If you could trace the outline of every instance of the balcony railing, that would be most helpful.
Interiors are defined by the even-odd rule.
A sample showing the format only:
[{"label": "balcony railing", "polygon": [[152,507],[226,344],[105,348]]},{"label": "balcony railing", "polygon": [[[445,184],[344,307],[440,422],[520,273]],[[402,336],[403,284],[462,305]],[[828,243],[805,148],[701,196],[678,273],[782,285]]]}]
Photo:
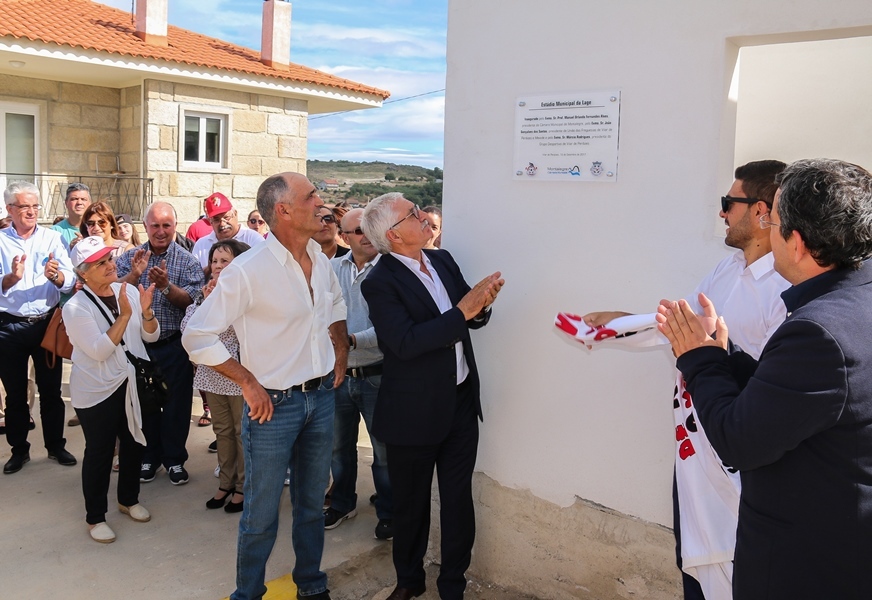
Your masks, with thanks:
[{"label": "balcony railing", "polygon": [[40,189],[40,202],[43,206],[40,217],[44,221],[51,221],[58,216],[67,216],[64,202],[67,186],[72,183],[83,183],[89,187],[91,197],[94,202],[103,201],[109,204],[115,214],[127,213],[135,221],[141,221],[145,209],[153,200],[153,179],[133,177],[121,175],[32,174],[12,173],[0,173],[0,183],[4,189],[11,181],[24,180],[35,184]]}]

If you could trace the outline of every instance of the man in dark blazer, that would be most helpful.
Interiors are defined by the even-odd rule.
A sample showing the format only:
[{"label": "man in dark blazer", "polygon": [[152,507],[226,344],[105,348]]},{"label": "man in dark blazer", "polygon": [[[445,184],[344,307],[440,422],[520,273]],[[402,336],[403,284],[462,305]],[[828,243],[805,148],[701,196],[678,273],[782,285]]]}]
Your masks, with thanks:
[{"label": "man in dark blazer", "polygon": [[771,214],[760,218],[761,227],[769,227],[776,270],[793,285],[782,294],[789,316],[770,338],[757,362],[740,352],[728,354],[728,327],[703,295],[700,299],[706,313],[702,319],[693,314],[685,301],[663,303],[659,309],[660,328],[671,342],[701,422],[720,458],[741,471],[742,484],[732,596],[736,599],[812,599],[867,600],[872,597],[872,346],[872,207],[872,175],[860,167],[840,161],[817,159],[794,162],[782,173]]},{"label": "man in dark blazer", "polygon": [[422,250],[433,234],[425,213],[399,193],[390,193],[369,202],[361,223],[363,231],[383,256],[361,286],[384,358],[382,379],[373,417],[373,434],[387,445],[389,475],[395,498],[393,556],[398,583],[388,600],[406,600],[425,593],[424,559],[429,535],[431,489],[434,467],[438,473],[441,508],[442,561],[437,585],[442,600],[462,599],[476,530],[471,485],[478,443],[478,421],[481,417],[479,378],[469,332],[488,323],[491,305],[504,282],[497,271],[470,289],[449,252],[442,250]]}]

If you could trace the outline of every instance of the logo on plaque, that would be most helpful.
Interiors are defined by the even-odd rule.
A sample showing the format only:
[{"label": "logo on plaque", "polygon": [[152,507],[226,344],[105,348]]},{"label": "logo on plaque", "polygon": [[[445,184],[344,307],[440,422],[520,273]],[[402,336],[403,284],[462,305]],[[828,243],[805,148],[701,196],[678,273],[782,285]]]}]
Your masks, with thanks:
[{"label": "logo on plaque", "polygon": [[526,174],[529,176],[535,176],[538,169],[537,168],[531,161],[525,169]]},{"label": "logo on plaque", "polygon": [[576,165],[569,170],[569,174],[572,176],[580,176],[580,171],[579,167]]},{"label": "logo on plaque", "polygon": [[599,176],[603,173],[602,162],[600,161],[594,161],[590,169],[591,174],[595,176]]}]

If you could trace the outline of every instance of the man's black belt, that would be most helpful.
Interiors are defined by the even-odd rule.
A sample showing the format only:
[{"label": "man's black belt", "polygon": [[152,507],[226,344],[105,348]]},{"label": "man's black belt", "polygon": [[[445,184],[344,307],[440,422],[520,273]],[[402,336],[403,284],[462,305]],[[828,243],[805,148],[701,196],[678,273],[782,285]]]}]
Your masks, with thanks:
[{"label": "man's black belt", "polygon": [[306,392],[318,389],[321,385],[331,374],[328,374],[323,376],[314,378],[307,381],[299,385],[293,386],[288,390],[293,391],[299,391]]},{"label": "man's black belt", "polygon": [[146,347],[153,348],[158,348],[166,345],[175,341],[176,340],[181,338],[181,332],[177,331],[164,338],[152,343],[146,343]]},{"label": "man's black belt", "polygon": [[19,316],[7,313],[6,312],[0,313],[0,323],[28,323],[30,324],[42,321],[50,317],[54,311],[54,309],[52,309],[47,312],[42,314],[29,316]]},{"label": "man's black belt", "polygon": [[351,367],[346,370],[346,375],[350,377],[360,378],[364,378],[381,375],[383,368],[383,363],[378,363],[376,364],[359,367]]}]

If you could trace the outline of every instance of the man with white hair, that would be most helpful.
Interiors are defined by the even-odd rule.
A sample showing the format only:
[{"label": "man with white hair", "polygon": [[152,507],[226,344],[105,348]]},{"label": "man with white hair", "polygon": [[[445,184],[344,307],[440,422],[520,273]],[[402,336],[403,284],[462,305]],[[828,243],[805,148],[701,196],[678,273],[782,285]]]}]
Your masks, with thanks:
[{"label": "man with white hair", "polygon": [[212,232],[196,240],[192,253],[198,260],[204,271],[208,266],[209,251],[215,242],[230,239],[235,239],[252,247],[264,242],[264,238],[256,231],[240,225],[237,210],[226,196],[219,192],[215,192],[206,199],[204,204],[207,216],[212,227]]},{"label": "man with white hair", "polygon": [[28,375],[28,359],[33,358],[36,371],[36,382],[40,397],[40,415],[42,423],[44,443],[50,458],[65,466],[73,466],[78,462],[65,448],[63,433],[65,407],[61,395],[62,361],[56,361],[54,367],[49,367],[41,343],[51,316],[58,305],[61,293],[73,290],[75,278],[66,248],[60,233],[38,226],[37,221],[40,208],[39,190],[30,182],[16,181],[9,184],[4,193],[5,205],[12,219],[12,226],[0,231],[0,275],[3,281],[0,296],[0,376],[6,391],[6,437],[12,449],[12,456],[4,467],[4,474],[16,473],[30,460],[28,435],[30,415],[27,401]]},{"label": "man with white hair", "polygon": [[394,528],[393,557],[398,584],[387,600],[407,600],[425,593],[423,558],[427,547],[430,519],[430,494],[434,468],[438,471],[442,532],[441,563],[437,584],[442,600],[462,599],[476,530],[471,484],[478,444],[478,421],[482,414],[479,393],[479,378],[469,332],[488,323],[491,305],[504,283],[498,272],[486,277],[471,289],[448,251],[423,249],[433,234],[425,213],[399,193],[389,193],[370,202],[363,215],[362,230],[383,256],[361,285],[384,358],[382,380],[374,412],[372,434],[386,444],[394,505]]}]

